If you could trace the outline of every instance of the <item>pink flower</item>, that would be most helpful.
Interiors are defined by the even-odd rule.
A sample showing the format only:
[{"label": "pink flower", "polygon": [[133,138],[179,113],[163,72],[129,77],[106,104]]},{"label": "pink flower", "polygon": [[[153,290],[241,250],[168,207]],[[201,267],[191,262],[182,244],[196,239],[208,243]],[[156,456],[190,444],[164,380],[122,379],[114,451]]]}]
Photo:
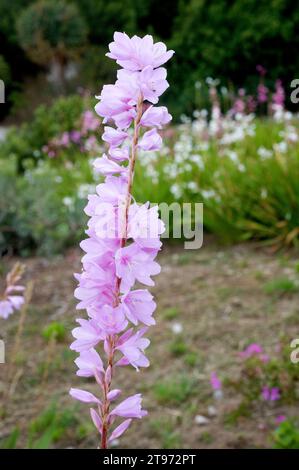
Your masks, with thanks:
[{"label": "pink flower", "polygon": [[99,432],[101,435],[102,433],[102,420],[99,415],[94,409],[90,409],[90,413],[92,421],[96,428]]},{"label": "pink flower", "polygon": [[149,151],[153,151],[160,150],[160,149],[162,145],[162,140],[156,129],[152,129],[152,130],[145,132],[139,144],[139,147],[143,150]]},{"label": "pink flower", "polygon": [[97,193],[100,197],[100,202],[107,202],[111,204],[116,205],[121,201],[126,194],[127,180],[125,177],[120,177],[120,178],[112,176],[108,176],[105,181],[105,183],[99,184],[96,189]]},{"label": "pink flower", "polygon": [[72,335],[77,339],[71,344],[70,348],[78,352],[86,351],[94,347],[100,340],[105,338],[103,333],[94,321],[81,319],[77,319],[77,321],[81,326],[76,328],[72,331]]},{"label": "pink flower", "polygon": [[263,353],[263,348],[259,344],[253,343],[249,345],[248,345],[244,351],[240,353],[240,356],[244,358],[248,358],[253,356],[255,355],[259,355]]},{"label": "pink flower", "polygon": [[272,104],[278,106],[283,107],[284,105],[285,97],[285,93],[284,89],[282,85],[282,81],[280,80],[276,80],[275,85],[275,92],[272,97]]},{"label": "pink flower", "polygon": [[138,87],[136,83],[128,90],[126,83],[117,82],[115,85],[105,85],[101,94],[98,98],[101,100],[96,104],[95,109],[96,113],[104,118],[104,124],[110,119],[113,119],[118,128],[125,129],[129,127],[136,114],[135,106],[138,95]]},{"label": "pink flower", "polygon": [[163,107],[158,107],[150,106],[143,114],[143,115],[140,122],[142,126],[147,127],[156,127],[160,128],[170,122],[172,118],[170,114],[168,112],[166,107],[162,106]]},{"label": "pink flower", "polygon": [[122,296],[122,304],[126,315],[129,321],[136,325],[141,322],[148,326],[152,325],[156,323],[152,316],[156,306],[155,302],[153,301],[153,297],[148,290],[138,289],[139,290],[134,290],[127,293]]},{"label": "pink flower", "polygon": [[140,366],[141,367],[149,367],[149,361],[143,353],[145,349],[149,346],[150,342],[147,338],[143,338],[144,333],[147,331],[147,328],[143,328],[133,335],[133,330],[131,329],[124,333],[119,339],[117,343],[116,349],[123,353],[123,357],[120,361],[116,364],[120,366],[130,364],[138,370]]},{"label": "pink flower", "polygon": [[288,418],[284,415],[278,415],[275,420],[276,424],[280,424],[286,420]]},{"label": "pink flower", "polygon": [[262,104],[263,103],[267,102],[268,96],[268,88],[262,83],[261,82],[258,86],[257,90],[258,92],[258,102]]},{"label": "pink flower", "polygon": [[129,211],[128,226],[128,236],[134,240],[141,247],[151,249],[158,251],[161,247],[160,236],[165,230],[165,226],[159,217],[158,206],[149,207],[149,203],[146,203],[140,206],[136,204],[132,204]]},{"label": "pink flower", "polygon": [[111,442],[116,439],[120,437],[128,428],[130,425],[132,421],[132,419],[127,419],[114,430],[109,438],[109,442]]},{"label": "pink flower", "polygon": [[128,149],[118,148],[112,148],[109,150],[109,154],[112,159],[116,161],[121,161],[128,160],[129,158],[129,154]]},{"label": "pink flower", "polygon": [[212,387],[214,391],[221,390],[222,386],[221,382],[220,380],[215,372],[212,372],[210,376],[210,382]]},{"label": "pink flower", "polygon": [[126,168],[117,164],[117,163],[110,159],[104,154],[101,158],[97,158],[94,162],[93,165],[96,171],[106,176],[108,175],[112,175],[116,173],[123,174],[127,172]]},{"label": "pink flower", "polygon": [[95,403],[99,404],[101,403],[100,400],[91,393],[80,389],[71,388],[69,394],[74,398],[80,401],[87,403]]},{"label": "pink flower", "polygon": [[263,386],[262,391],[262,396],[264,400],[269,401],[276,401],[280,399],[281,398],[280,391],[278,387],[273,387],[271,388],[267,386]]},{"label": "pink flower", "polygon": [[90,377],[100,373],[104,371],[103,368],[103,363],[98,353],[92,348],[86,351],[82,351],[79,356],[75,361],[78,368],[77,375],[84,377]]},{"label": "pink flower", "polygon": [[111,413],[112,416],[119,416],[125,418],[142,418],[142,417],[147,415],[147,412],[141,408],[141,403],[142,401],[141,394],[138,394],[131,396],[126,399],[113,409]]},{"label": "pink flower", "polygon": [[144,99],[154,104],[158,102],[159,97],[169,86],[169,85],[166,79],[167,73],[165,68],[161,68],[155,69],[151,66],[147,66],[140,72],[132,72],[128,70],[122,70],[118,71],[118,82],[116,82],[120,84],[129,81],[133,83],[133,87],[138,90],[137,96],[141,93]]},{"label": "pink flower", "polygon": [[24,266],[19,263],[16,263],[6,277],[6,287],[3,294],[0,297],[0,318],[6,319],[15,311],[20,310],[20,309],[24,303],[24,299],[23,295],[16,295],[22,293],[25,289],[25,287],[17,284],[21,278],[24,271]]},{"label": "pink flower", "polygon": [[109,335],[113,335],[121,332],[127,327],[128,323],[125,317],[122,306],[119,306],[114,308],[109,305],[105,305],[100,308],[93,318],[97,321],[97,323],[101,329],[105,331]]},{"label": "pink flower", "polygon": [[115,256],[116,270],[117,275],[121,280],[121,291],[125,292],[133,286],[136,280],[148,286],[153,286],[154,284],[150,276],[159,274],[161,269],[157,263],[151,259],[151,256],[141,249],[136,243],[132,243],[132,244],[117,251]]},{"label": "pink flower", "polygon": [[129,38],[125,33],[115,32],[114,35],[114,42],[109,44],[110,53],[105,54],[110,58],[115,59],[117,63],[125,69],[136,71],[144,69],[146,66],[150,65],[155,68],[158,67],[168,61],[175,52],[171,50],[167,52],[166,47],[162,42],[154,44],[152,36],[147,35],[142,38],[135,36]]},{"label": "pink flower", "polygon": [[2,319],[7,319],[13,312],[14,311],[13,304],[9,301],[11,300],[2,300],[4,301],[0,301],[0,317],[4,318]]},{"label": "pink flower", "polygon": [[122,144],[127,137],[128,137],[127,133],[121,130],[118,130],[111,127],[106,126],[104,129],[104,133],[102,137],[102,139],[108,143],[112,147],[117,147]]}]

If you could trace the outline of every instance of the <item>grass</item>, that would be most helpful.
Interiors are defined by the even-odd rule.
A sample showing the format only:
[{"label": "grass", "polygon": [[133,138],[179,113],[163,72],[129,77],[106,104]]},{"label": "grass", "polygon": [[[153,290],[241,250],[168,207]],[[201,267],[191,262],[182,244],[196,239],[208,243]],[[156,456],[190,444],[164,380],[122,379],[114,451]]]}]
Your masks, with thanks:
[{"label": "grass", "polygon": [[180,448],[182,440],[180,435],[176,429],[176,425],[171,420],[163,419],[157,419],[151,421],[150,426],[154,432],[155,436],[159,437],[160,444],[161,449],[171,449]]},{"label": "grass", "polygon": [[174,405],[183,403],[187,399],[194,393],[194,389],[195,383],[194,379],[185,375],[174,377],[173,378],[162,381],[154,385],[154,395],[157,401],[161,404],[169,404]]},{"label": "grass", "polygon": [[171,320],[177,318],[179,315],[179,310],[175,307],[171,307],[164,309],[162,312],[162,317],[166,320]]},{"label": "grass", "polygon": [[179,338],[170,343],[169,349],[172,355],[176,357],[180,357],[185,355],[187,353],[188,349],[188,347],[184,340],[181,338]]},{"label": "grass", "polygon": [[281,295],[285,294],[298,292],[298,287],[294,281],[293,280],[286,277],[279,277],[279,278],[271,280],[264,285],[264,289],[265,293],[270,294],[274,294]]}]

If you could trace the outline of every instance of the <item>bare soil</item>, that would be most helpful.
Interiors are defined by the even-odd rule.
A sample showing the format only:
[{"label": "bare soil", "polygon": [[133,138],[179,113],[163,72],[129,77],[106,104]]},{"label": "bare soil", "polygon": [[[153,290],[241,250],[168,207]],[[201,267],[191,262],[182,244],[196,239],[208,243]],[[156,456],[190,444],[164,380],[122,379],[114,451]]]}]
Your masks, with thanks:
[{"label": "bare soil", "polygon": [[[168,247],[158,256],[163,271],[156,279],[156,286],[152,290],[158,305],[156,313],[157,325],[149,330],[151,344],[148,350],[151,366],[137,373],[132,367],[119,370],[115,379],[115,387],[123,389],[123,397],[142,391],[144,398],[144,406],[150,414],[141,421],[135,422],[116,445],[131,448],[222,448],[273,447],[271,436],[274,426],[271,415],[266,417],[254,412],[249,416],[239,418],[234,424],[227,424],[225,416],[237,407],[241,399],[233,391],[224,389],[222,399],[215,399],[209,380],[211,371],[216,371],[221,378],[237,376],[240,368],[239,352],[252,342],[261,343],[267,352],[273,350],[282,337],[286,343],[299,336],[298,293],[268,295],[263,286],[272,279],[282,277],[299,278],[295,268],[298,260],[294,253],[272,254],[251,245],[221,247],[210,241],[197,251],[189,251],[179,247]],[[88,405],[75,403],[68,393],[70,386],[96,391],[93,381],[79,378],[75,374],[74,356],[69,350],[72,329],[78,316],[73,291],[76,284],[72,274],[80,270],[80,251],[73,250],[64,255],[49,260],[37,257],[25,260],[27,267],[25,281],[34,281],[34,291],[27,315],[16,366],[12,368],[10,354],[13,348],[19,318],[17,313],[6,321],[2,320],[0,336],[5,340],[7,364],[0,364],[0,391],[4,397],[8,389],[7,379],[10,373],[15,380],[10,399],[6,400],[0,423],[0,438],[3,442],[17,426],[21,432],[16,447],[27,447],[32,423],[54,402],[59,413],[69,409],[75,416],[75,423],[66,427],[51,443],[51,447],[96,447],[98,439],[95,430],[90,423]],[[44,328],[53,321],[65,325],[66,337],[50,347],[42,333]],[[277,404],[272,415],[299,416],[299,411],[295,406],[281,407]],[[207,416],[208,422],[202,426],[196,423],[196,415]],[[48,429],[46,424],[36,433],[41,435]]]}]

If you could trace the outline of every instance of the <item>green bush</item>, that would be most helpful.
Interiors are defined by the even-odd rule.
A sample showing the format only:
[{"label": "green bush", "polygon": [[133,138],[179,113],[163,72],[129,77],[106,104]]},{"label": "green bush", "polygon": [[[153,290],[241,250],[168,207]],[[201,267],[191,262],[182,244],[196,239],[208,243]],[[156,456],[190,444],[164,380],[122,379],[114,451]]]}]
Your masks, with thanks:
[{"label": "green bush", "polygon": [[36,109],[32,120],[10,130],[7,135],[5,141],[0,148],[0,159],[16,158],[19,171],[24,171],[29,160],[32,163],[44,158],[43,147],[48,144],[49,140],[61,134],[66,131],[72,131],[78,126],[78,122],[85,107],[91,107],[81,96],[74,95],[66,98],[62,97],[55,101],[52,106],[42,105]]},{"label": "green bush", "polygon": [[86,41],[87,35],[87,27],[76,6],[77,5],[66,3],[61,0],[42,0],[29,6],[21,13],[17,23],[17,29],[20,46],[24,48],[30,58],[39,64],[46,65],[53,60],[63,67],[68,59],[77,57]]},{"label": "green bush", "polygon": [[86,203],[85,197],[80,189],[81,185],[93,181],[88,161],[82,161],[78,159],[77,164],[70,169],[57,169],[52,167],[47,163],[39,165],[36,169],[26,171],[25,176],[16,176],[12,168],[6,168],[7,165],[1,164],[0,181],[0,253],[13,252],[26,256],[33,251],[50,256],[54,253],[61,253],[65,248],[76,245],[84,235],[84,230],[86,226],[86,217],[83,210]]},{"label": "green bush", "polygon": [[299,449],[299,429],[297,425],[293,421],[289,420],[284,420],[276,430],[273,435],[275,444],[275,448],[282,449]]},{"label": "green bush", "polygon": [[3,80],[5,84],[5,86],[8,86],[10,82],[11,78],[10,66],[3,56],[4,55],[0,55],[0,80]]},{"label": "green bush", "polygon": [[[231,82],[239,86],[246,86],[250,91],[255,84],[256,64],[263,64],[268,71],[267,76],[271,81],[281,78],[288,84],[296,76],[299,65],[299,59],[295,52],[299,46],[299,39],[296,33],[299,25],[299,9],[294,9],[292,0],[236,0],[232,2],[228,0],[192,0],[188,2],[179,2],[180,7],[172,29],[172,35],[169,45],[177,52],[169,65],[170,83],[175,84],[169,91],[169,99],[177,114],[183,112],[190,113],[194,107],[195,95],[194,83],[207,77],[219,78],[226,84]],[[294,60],[289,60],[290,55],[296,56]]]}]

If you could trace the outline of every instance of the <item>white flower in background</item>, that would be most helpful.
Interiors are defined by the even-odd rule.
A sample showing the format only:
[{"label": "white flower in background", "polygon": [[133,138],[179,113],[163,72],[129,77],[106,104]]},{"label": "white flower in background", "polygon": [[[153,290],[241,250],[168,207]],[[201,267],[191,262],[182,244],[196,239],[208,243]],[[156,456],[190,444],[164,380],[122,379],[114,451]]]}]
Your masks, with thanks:
[{"label": "white flower in background", "polygon": [[260,156],[261,160],[265,160],[271,158],[273,156],[273,152],[270,150],[265,148],[265,147],[262,146],[258,148],[257,153]]},{"label": "white flower in background", "polygon": [[261,190],[261,196],[263,199],[267,198],[268,194],[268,193],[267,189],[263,188]]},{"label": "white flower in background", "polygon": [[182,196],[182,190],[180,185],[176,183],[174,184],[170,187],[170,190],[174,197],[179,198]]},{"label": "white flower in background", "polygon": [[172,332],[175,334],[181,334],[183,330],[183,327],[181,323],[176,322],[171,325]]},{"label": "white flower in background", "polygon": [[227,154],[230,160],[235,163],[239,163],[239,158],[237,152],[233,151],[228,151]]},{"label": "white flower in background", "polygon": [[65,197],[64,197],[62,201],[65,206],[67,207],[71,207],[73,204],[73,198],[67,196]]},{"label": "white flower in background", "polygon": [[193,192],[197,193],[199,189],[197,183],[193,181],[191,181],[186,184],[187,189],[188,189]]},{"label": "white flower in background", "polygon": [[210,199],[215,197],[216,195],[215,191],[211,189],[209,190],[202,190],[201,193],[204,199]]},{"label": "white flower in background", "polygon": [[274,149],[274,150],[280,153],[286,153],[288,149],[288,146],[286,142],[284,141],[281,142],[273,145]]},{"label": "white flower in background", "polygon": [[78,189],[78,197],[81,199],[86,199],[88,195],[89,194],[93,192],[94,192],[94,185],[88,184],[81,184]]}]

